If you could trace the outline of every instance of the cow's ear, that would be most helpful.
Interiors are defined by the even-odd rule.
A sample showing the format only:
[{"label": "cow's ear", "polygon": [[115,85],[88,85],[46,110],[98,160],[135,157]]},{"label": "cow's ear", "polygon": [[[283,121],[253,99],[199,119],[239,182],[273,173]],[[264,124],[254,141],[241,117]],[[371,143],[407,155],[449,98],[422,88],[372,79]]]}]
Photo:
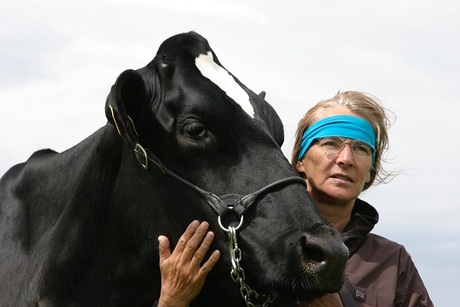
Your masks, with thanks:
[{"label": "cow's ear", "polygon": [[257,95],[265,101],[261,105],[261,117],[264,121],[268,127],[270,133],[277,144],[281,147],[284,142],[284,127],[277,113],[271,105],[265,100],[266,92],[262,91]]},{"label": "cow's ear", "polygon": [[145,101],[145,85],[142,76],[137,72],[133,70],[126,70],[118,77],[116,82],[112,87],[110,92],[107,98],[105,110],[108,121],[114,125],[124,140],[132,144],[137,143],[138,137],[134,124],[140,117]]},{"label": "cow's ear", "polygon": [[273,113],[271,113],[271,118],[268,119],[269,123],[268,124],[272,135],[274,139],[280,147],[283,145],[284,141],[284,127],[282,122],[277,113],[272,109]]}]

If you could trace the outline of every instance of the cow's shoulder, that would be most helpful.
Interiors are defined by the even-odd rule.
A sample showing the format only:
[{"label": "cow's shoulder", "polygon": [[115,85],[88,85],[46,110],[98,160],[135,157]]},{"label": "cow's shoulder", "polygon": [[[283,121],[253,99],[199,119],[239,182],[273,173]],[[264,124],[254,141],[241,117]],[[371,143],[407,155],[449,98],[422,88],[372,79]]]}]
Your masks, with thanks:
[{"label": "cow's shoulder", "polygon": [[40,182],[52,180],[52,173],[50,173],[50,165],[56,165],[55,158],[60,154],[52,149],[43,149],[35,152],[24,162],[15,165],[6,172],[0,180],[0,191],[10,190],[11,192],[16,191],[22,187],[34,186]]},{"label": "cow's shoulder", "polygon": [[39,150],[35,152],[30,156],[29,160],[33,160],[45,158],[51,157],[57,154],[58,154],[58,152],[52,149],[49,148],[45,149]]},{"label": "cow's shoulder", "polygon": [[97,171],[104,167],[99,166],[108,158],[102,156],[101,151],[111,156],[118,156],[114,151],[120,151],[120,146],[111,146],[110,135],[115,132],[108,133],[106,128],[101,128],[90,136],[71,148],[61,152],[57,152],[51,149],[44,149],[34,152],[27,161],[16,165],[10,168],[3,176],[0,180],[0,201],[2,198],[6,202],[10,202],[15,198],[26,200],[30,202],[36,202],[42,198],[47,199],[51,193],[56,198],[57,194],[68,195],[75,187],[79,181],[88,180],[88,176],[97,175]]},{"label": "cow's shoulder", "polygon": [[25,168],[32,166],[34,164],[40,164],[40,160],[46,159],[57,154],[57,152],[51,149],[44,149],[34,152],[27,160],[27,161],[17,164],[11,167],[4,175],[1,179],[3,181],[7,179],[17,178],[23,172]]}]

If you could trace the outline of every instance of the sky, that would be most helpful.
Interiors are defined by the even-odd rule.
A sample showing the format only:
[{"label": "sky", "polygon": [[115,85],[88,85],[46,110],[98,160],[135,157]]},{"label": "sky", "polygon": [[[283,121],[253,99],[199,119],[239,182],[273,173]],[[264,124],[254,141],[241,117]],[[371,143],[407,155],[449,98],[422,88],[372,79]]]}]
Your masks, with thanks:
[{"label": "sky", "polygon": [[70,1],[62,0],[16,0],[3,3],[0,12],[0,176],[13,165],[24,161],[36,150],[46,148],[62,151],[76,144],[105,124],[104,103],[111,86],[123,70],[144,67],[154,56],[160,44],[172,35],[193,30],[206,37],[224,66],[255,92],[267,91],[266,99],[279,114],[285,126],[285,143],[282,150],[289,158],[298,120],[317,101],[333,97],[337,91],[356,90],[367,92],[379,98],[392,115],[393,124],[390,130],[390,149],[386,168],[399,174],[389,183],[372,187],[360,196],[379,210],[380,220],[374,232],[403,244],[412,256],[436,306],[456,306],[460,268],[458,262],[460,251],[460,179],[460,147],[458,121],[460,114],[459,92],[460,88],[460,2],[456,0],[390,0],[380,1],[358,0],[279,0],[197,0],[193,1],[113,0]]}]

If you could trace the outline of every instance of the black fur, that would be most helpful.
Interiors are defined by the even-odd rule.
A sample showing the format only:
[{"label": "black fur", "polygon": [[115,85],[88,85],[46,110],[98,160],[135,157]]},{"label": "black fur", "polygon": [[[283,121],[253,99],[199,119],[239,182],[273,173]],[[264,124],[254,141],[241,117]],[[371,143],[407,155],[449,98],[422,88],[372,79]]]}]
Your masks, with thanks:
[{"label": "black fur", "polygon": [[[211,50],[206,39],[193,32],[173,36],[164,42],[152,62],[142,69],[126,71],[120,75],[107,98],[106,113],[109,123],[75,146],[61,153],[48,150],[36,152],[27,162],[12,167],[0,181],[0,306],[150,306],[159,295],[160,283],[157,236],[165,233],[174,243],[193,219],[209,221],[216,237],[213,249],[219,248],[223,255],[194,304],[198,306],[244,306],[238,287],[231,279],[226,235],[217,224],[217,217],[198,194],[174,179],[152,170],[144,170],[133,154],[134,144],[138,142],[153,152],[173,171],[200,187],[219,195],[232,193],[249,194],[279,179],[297,175],[279,149],[283,141],[282,123],[274,110],[267,102],[240,83],[249,96],[256,113],[254,119],[249,116],[217,86],[201,75],[194,63],[196,56]],[[287,304],[340,289],[347,252],[336,230],[325,225],[302,185],[292,184],[264,196],[246,213],[244,223],[238,235],[247,283],[261,293],[279,293],[274,305]]]}]

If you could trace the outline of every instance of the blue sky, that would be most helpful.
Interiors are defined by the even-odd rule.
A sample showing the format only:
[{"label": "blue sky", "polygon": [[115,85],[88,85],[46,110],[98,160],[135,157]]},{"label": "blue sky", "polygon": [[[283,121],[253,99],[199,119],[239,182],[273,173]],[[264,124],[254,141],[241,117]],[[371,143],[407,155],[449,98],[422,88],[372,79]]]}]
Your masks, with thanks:
[{"label": "blue sky", "polygon": [[377,96],[394,114],[395,122],[390,130],[391,146],[387,168],[400,173],[390,184],[374,186],[361,196],[379,209],[381,221],[374,231],[405,245],[411,254],[436,306],[455,306],[457,300],[453,294],[460,290],[457,281],[460,271],[457,258],[460,253],[460,182],[458,178],[460,149],[458,131],[460,75],[460,1],[401,0],[373,1],[309,1],[278,1],[208,0],[155,2],[150,0],[37,1],[19,0],[3,4],[0,13],[0,128],[2,132],[0,151],[0,175],[13,165],[26,160],[36,149],[49,148],[61,151],[74,145],[105,124],[104,107],[105,99],[117,76],[126,69],[143,67],[153,58],[161,42],[174,34],[194,30],[206,37],[224,66],[255,92],[266,91],[268,100],[278,112],[285,125],[285,144],[282,149],[289,158],[297,120],[317,101],[331,97],[339,90],[361,90]]}]

